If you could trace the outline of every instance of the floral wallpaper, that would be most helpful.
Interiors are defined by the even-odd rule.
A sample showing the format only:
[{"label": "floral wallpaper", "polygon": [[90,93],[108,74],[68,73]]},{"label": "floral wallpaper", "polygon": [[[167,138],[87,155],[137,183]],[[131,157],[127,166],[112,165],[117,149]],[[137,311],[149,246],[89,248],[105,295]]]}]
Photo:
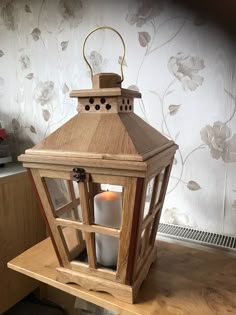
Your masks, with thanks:
[{"label": "floral wallpaper", "polygon": [[[82,57],[82,43],[86,34],[96,26],[109,25],[118,30],[124,38],[127,50],[124,66],[125,79],[122,86],[142,91],[143,98],[135,104],[135,112],[165,135],[179,144],[179,149],[176,155],[161,220],[165,222],[200,228],[209,231],[236,234],[236,150],[236,106],[234,42],[228,34],[203,16],[179,5],[178,1],[164,0],[155,1],[67,0],[1,0],[0,5],[0,119],[5,124],[12,153],[15,158],[27,148],[38,142],[76,114],[76,101],[69,98],[69,90],[91,87],[89,70]],[[119,72],[122,49],[119,39],[111,31],[99,31],[89,39],[86,53],[95,73],[103,71]]]}]

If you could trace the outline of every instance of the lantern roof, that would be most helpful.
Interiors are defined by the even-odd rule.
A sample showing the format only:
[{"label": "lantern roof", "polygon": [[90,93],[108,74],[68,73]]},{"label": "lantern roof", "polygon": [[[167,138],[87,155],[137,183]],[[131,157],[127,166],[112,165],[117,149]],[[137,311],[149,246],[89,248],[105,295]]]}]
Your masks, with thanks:
[{"label": "lantern roof", "polygon": [[174,142],[169,140],[133,112],[133,97],[142,97],[139,92],[121,88],[119,80],[120,76],[115,74],[99,74],[94,76],[93,85],[93,89],[71,92],[71,97],[78,97],[79,104],[78,109],[78,114],[31,149],[26,150],[25,154],[20,156],[18,160],[23,161],[47,163],[50,159],[59,164],[62,159],[68,161],[83,158],[87,160],[94,159],[125,161],[142,162],[152,157],[162,151],[174,145]]}]

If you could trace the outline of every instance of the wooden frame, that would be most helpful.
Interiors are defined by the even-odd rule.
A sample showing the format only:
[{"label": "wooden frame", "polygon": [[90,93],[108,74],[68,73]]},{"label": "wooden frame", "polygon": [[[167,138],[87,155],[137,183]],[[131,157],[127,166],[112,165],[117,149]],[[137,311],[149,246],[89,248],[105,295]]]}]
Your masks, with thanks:
[{"label": "wooden frame", "polygon": [[[96,172],[89,174],[89,181],[77,183],[79,191],[79,197],[75,195],[71,172],[67,170],[41,169],[30,169],[45,212],[46,220],[49,224],[54,245],[59,256],[61,267],[57,269],[59,281],[66,283],[72,281],[89,289],[107,292],[129,303],[133,303],[140,286],[156,256],[156,250],[154,243],[164,198],[172,163],[170,161],[165,167],[157,168],[156,174],[142,178],[119,176],[110,176]],[[119,229],[94,224],[93,201],[94,195],[99,192],[101,183],[106,183],[122,186],[124,190],[123,199],[122,221]],[[95,233],[119,238],[119,246],[117,266],[116,271],[97,265],[95,242]],[[45,179],[62,179],[67,187],[70,197],[61,207],[55,210]],[[154,182],[149,211],[148,215],[143,219],[144,206],[148,184],[153,177]],[[86,248],[87,250],[88,264],[74,259]],[[80,204],[82,212],[82,217],[80,219],[76,210]],[[64,217],[69,210],[73,214],[74,218]],[[160,176],[164,172],[163,178]],[[71,241],[72,246],[68,245]]]}]

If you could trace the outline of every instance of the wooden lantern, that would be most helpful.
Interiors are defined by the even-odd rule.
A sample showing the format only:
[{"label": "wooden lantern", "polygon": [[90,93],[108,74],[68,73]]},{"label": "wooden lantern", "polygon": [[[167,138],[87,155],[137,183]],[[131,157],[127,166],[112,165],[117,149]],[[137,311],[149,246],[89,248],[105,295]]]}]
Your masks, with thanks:
[{"label": "wooden lantern", "polygon": [[[59,281],[65,283],[72,282],[90,290],[107,292],[128,303],[133,303],[140,287],[156,257],[155,239],[173,160],[177,145],[167,139],[133,112],[134,98],[140,98],[141,94],[136,91],[121,88],[121,77],[116,74],[103,73],[93,76],[93,89],[72,91],[70,96],[79,99],[78,114],[65,124],[19,158],[29,170],[38,194],[42,210],[60,265],[57,269]],[[96,208],[95,198],[100,194],[106,195],[107,185],[110,192],[117,196],[120,202],[120,210],[105,198],[100,208]]]}]

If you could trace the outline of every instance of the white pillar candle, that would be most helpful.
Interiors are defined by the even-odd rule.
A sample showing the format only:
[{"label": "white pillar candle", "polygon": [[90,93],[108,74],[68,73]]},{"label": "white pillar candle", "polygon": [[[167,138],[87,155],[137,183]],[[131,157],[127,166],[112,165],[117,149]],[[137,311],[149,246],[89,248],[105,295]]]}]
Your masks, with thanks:
[{"label": "white pillar candle", "polygon": [[[122,193],[118,192],[107,191],[102,193],[98,194],[94,197],[94,211],[95,223],[103,226],[107,226],[115,228],[120,228],[121,221],[122,199]],[[97,262],[104,266],[116,266],[117,262],[118,248],[119,243],[117,238],[96,233],[96,250]]]}]

